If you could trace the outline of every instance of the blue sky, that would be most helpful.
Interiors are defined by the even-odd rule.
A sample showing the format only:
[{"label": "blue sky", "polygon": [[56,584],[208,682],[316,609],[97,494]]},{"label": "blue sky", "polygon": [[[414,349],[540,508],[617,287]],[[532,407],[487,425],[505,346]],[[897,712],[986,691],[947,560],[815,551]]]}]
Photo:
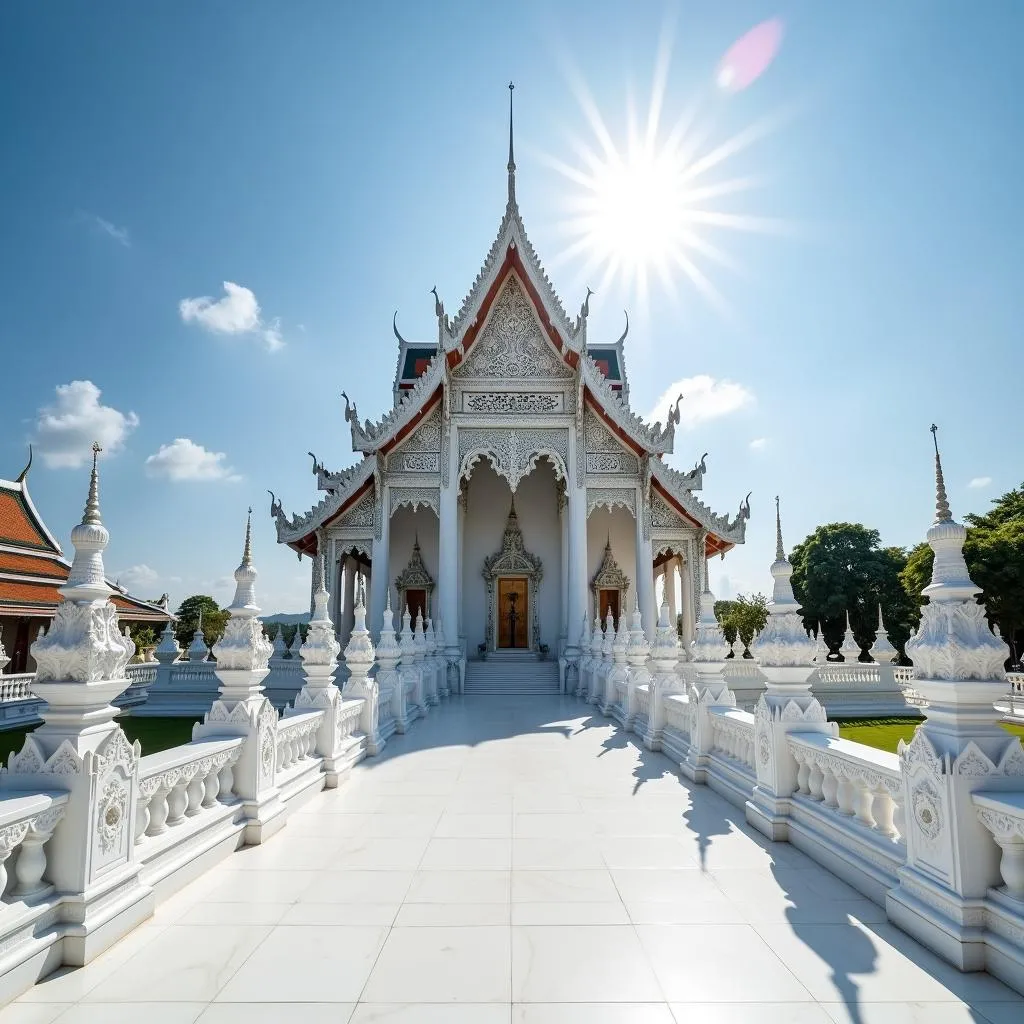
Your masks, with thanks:
[{"label": "blue sky", "polygon": [[[169,590],[175,603],[198,589],[228,598],[248,504],[254,504],[260,601],[267,612],[305,609],[309,569],[274,543],[266,488],[300,513],[317,501],[307,449],[336,469],[353,462],[339,394],[343,387],[374,418],[390,406],[395,357],[391,313],[410,339],[434,336],[432,284],[454,312],[478,271],[504,209],[507,80],[515,79],[518,196],[529,233],[571,313],[601,272],[583,274],[584,257],[557,259],[566,248],[565,215],[581,189],[554,166],[579,164],[578,143],[597,146],[577,93],[584,82],[617,148],[626,143],[628,98],[646,112],[659,43],[673,43],[661,115],[666,129],[694,102],[708,151],[753,127],[765,133],[708,173],[711,180],[753,179],[757,187],[721,199],[720,209],[782,222],[773,232],[708,231],[737,269],[696,258],[725,301],[725,314],[677,272],[673,292],[655,284],[645,299],[620,278],[591,299],[590,341],[615,340],[626,306],[634,318],[626,350],[635,410],[647,413],[674,380],[710,377],[710,396],[695,395],[674,463],[687,468],[709,451],[704,499],[729,514],[753,490],[749,542],[711,570],[716,587],[768,589],[773,546],[772,495],[782,494],[787,546],[821,523],[843,518],[877,527],[886,543],[908,545],[923,537],[933,510],[929,424],[938,421],[954,512],[960,516],[1019,482],[1020,323],[1024,320],[1024,205],[1020,196],[1024,7],[1014,2],[663,3],[589,1],[513,5],[380,3],[9,3],[0,8],[0,86],[7,99],[0,178],[0,330],[5,366],[0,475],[17,475],[31,437],[43,448],[30,477],[37,507],[63,542],[80,515],[88,472],[74,457],[97,435],[108,441],[100,496],[112,539],[106,565],[144,597]],[[738,37],[771,16],[786,28],[776,62],[748,89],[729,96],[714,85],[717,62]],[[223,298],[223,281],[243,287],[228,311],[182,300]]]}]

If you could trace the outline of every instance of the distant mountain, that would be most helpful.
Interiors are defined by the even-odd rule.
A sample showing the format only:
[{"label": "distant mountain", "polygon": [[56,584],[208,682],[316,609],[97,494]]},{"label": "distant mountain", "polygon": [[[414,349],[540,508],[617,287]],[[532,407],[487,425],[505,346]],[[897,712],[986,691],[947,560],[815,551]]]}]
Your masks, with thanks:
[{"label": "distant mountain", "polygon": [[262,621],[266,624],[269,623],[286,625],[303,624],[308,624],[310,620],[310,615],[308,612],[295,614],[279,613],[267,616],[261,616]]}]

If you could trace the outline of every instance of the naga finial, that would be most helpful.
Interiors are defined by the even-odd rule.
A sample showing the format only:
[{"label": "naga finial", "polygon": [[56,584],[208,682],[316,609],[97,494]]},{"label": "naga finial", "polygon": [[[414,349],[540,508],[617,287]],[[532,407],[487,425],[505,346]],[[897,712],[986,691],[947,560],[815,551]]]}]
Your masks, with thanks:
[{"label": "naga finial", "polygon": [[434,296],[435,300],[435,315],[440,319],[444,314],[444,306],[442,301],[440,300],[436,285],[432,287],[431,292]]},{"label": "naga finial", "polygon": [[397,325],[397,309],[396,309],[393,316],[393,331],[400,344],[407,345],[409,344],[402,336],[398,330]]},{"label": "naga finial", "polygon": [[707,471],[706,460],[708,452],[704,452],[699,462],[695,466],[693,472],[702,474]]},{"label": "naga finial", "polygon": [[268,489],[267,493],[270,495],[271,499],[270,513],[272,517],[278,519],[283,518],[283,509],[282,502],[278,499],[276,497],[273,491]]},{"label": "naga finial", "polygon": [[628,334],[629,328],[629,324],[628,311],[624,310],[625,322],[625,328],[622,334],[616,343],[616,346],[621,346]]},{"label": "naga finial", "polygon": [[355,403],[350,401],[349,397],[345,391],[341,391],[341,396],[345,401],[346,405],[345,412],[345,418],[346,422],[355,422],[358,427],[358,415]]}]

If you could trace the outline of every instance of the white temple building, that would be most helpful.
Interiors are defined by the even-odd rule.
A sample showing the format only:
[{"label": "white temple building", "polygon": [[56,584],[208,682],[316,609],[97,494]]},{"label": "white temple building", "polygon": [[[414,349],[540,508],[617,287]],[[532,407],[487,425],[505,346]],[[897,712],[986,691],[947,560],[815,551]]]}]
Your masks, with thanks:
[{"label": "white temple building", "polygon": [[663,457],[673,453],[680,401],[666,411],[666,423],[647,424],[630,409],[624,350],[628,327],[616,341],[588,339],[589,291],[576,318],[568,317],[526,234],[518,203],[510,116],[507,204],[494,243],[454,319],[435,292],[437,342],[416,344],[399,338],[393,407],[377,421],[361,420],[347,394],[345,415],[360,462],[337,473],[312,458],[322,500],[306,514],[288,516],[271,494],[278,539],[301,555],[326,555],[334,620],[343,644],[353,625],[355,576],[368,578],[368,620],[376,638],[390,587],[392,607],[441,626],[450,665],[485,658],[488,672],[513,659],[559,661],[562,687],[574,684],[583,622],[619,616],[637,602],[645,628],[654,632],[656,576],[665,574],[664,588],[672,616],[682,613],[682,639],[688,651],[706,579],[706,559],[743,542],[750,504],[744,500],[734,518],[712,512],[698,497],[706,466],[702,457],[688,474],[670,468]]}]

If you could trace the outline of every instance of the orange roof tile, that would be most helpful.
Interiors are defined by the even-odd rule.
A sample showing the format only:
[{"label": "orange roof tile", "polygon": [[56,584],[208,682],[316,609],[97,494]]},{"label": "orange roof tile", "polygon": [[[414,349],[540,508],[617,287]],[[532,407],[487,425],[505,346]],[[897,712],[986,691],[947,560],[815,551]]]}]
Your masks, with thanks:
[{"label": "orange roof tile", "polygon": [[6,551],[0,551],[0,573],[18,573],[30,576],[42,576],[58,578],[63,582],[67,577],[69,568],[61,561],[54,558],[18,554]]},{"label": "orange roof tile", "polygon": [[56,552],[52,545],[40,528],[20,493],[3,488],[0,492],[0,542],[29,546]]},{"label": "orange roof tile", "polygon": [[[0,579],[0,614],[38,615],[44,617],[52,617],[57,605],[63,598],[58,589],[64,580],[47,583],[23,583]],[[163,622],[171,617],[161,612],[142,605],[126,595],[114,594],[111,599],[118,611],[120,618],[127,621],[146,621]]]}]

